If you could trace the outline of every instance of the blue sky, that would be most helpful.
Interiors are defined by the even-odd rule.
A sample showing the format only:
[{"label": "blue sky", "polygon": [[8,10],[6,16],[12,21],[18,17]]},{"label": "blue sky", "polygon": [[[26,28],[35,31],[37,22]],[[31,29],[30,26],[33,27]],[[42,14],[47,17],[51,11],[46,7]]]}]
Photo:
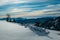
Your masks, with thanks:
[{"label": "blue sky", "polygon": [[60,0],[0,0],[0,17],[4,16],[5,18],[6,14],[9,14],[13,17],[37,17],[46,15],[46,16],[50,15],[55,16],[60,16]]}]

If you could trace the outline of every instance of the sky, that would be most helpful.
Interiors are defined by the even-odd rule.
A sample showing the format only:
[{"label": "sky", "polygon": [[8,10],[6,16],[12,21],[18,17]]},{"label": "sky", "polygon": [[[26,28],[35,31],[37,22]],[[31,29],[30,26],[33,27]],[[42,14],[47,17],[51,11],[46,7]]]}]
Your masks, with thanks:
[{"label": "sky", "polygon": [[7,15],[5,14],[10,14],[12,18],[13,17],[34,17],[47,16],[60,16],[60,0],[0,0],[0,17],[5,17]]}]

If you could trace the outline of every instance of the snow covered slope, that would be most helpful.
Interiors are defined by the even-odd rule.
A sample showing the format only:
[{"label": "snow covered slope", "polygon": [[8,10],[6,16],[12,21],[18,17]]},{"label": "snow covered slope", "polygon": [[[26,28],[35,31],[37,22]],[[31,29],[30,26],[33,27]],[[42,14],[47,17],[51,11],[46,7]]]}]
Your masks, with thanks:
[{"label": "snow covered slope", "polygon": [[[28,28],[26,28],[23,26],[19,25],[15,23],[12,23],[4,21],[0,21],[0,40],[60,40],[60,35],[59,34],[60,32],[56,31],[49,30],[50,33],[47,35],[42,36],[42,33],[41,36],[37,35],[36,33],[32,31]],[[39,33],[41,33],[40,31]]]}]

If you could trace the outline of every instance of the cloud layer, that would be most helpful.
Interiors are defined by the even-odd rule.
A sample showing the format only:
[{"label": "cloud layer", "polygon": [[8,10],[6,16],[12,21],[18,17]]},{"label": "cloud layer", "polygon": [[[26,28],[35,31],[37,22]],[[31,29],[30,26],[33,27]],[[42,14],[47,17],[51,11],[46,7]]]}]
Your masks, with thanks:
[{"label": "cloud layer", "polygon": [[31,17],[35,16],[39,17],[37,16],[48,15],[58,15],[56,16],[60,15],[60,0],[0,0],[0,16],[5,16],[6,14],[10,14],[13,18],[13,16],[16,17],[29,17],[27,16]]}]

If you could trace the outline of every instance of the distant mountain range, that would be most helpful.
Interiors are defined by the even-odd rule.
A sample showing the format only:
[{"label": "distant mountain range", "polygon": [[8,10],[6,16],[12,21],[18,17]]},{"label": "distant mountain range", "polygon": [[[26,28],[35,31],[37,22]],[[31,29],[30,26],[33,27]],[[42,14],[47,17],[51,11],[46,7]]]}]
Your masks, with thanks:
[{"label": "distant mountain range", "polygon": [[[55,28],[55,26],[54,26],[55,23],[54,22],[57,21],[55,20],[57,18],[59,19],[58,17],[42,17],[42,18],[32,18],[32,19],[26,19],[26,18],[10,18],[11,19],[10,22],[20,23],[19,24],[25,25],[25,24],[35,24],[37,22],[42,24],[42,27],[50,29],[51,28],[51,26],[54,26],[54,28],[57,30],[59,29],[60,30],[59,28],[60,28],[60,27],[57,27]],[[6,18],[0,18],[0,20],[6,20]],[[57,29],[56,28],[57,28]]]},{"label": "distant mountain range", "polygon": [[[47,20],[52,20],[57,17],[43,17],[41,18],[35,18],[29,19],[23,18],[11,18],[11,20],[12,20],[16,19],[14,20],[18,23],[32,23],[39,22],[43,22]],[[0,18],[0,20],[6,20],[6,18]]]}]

